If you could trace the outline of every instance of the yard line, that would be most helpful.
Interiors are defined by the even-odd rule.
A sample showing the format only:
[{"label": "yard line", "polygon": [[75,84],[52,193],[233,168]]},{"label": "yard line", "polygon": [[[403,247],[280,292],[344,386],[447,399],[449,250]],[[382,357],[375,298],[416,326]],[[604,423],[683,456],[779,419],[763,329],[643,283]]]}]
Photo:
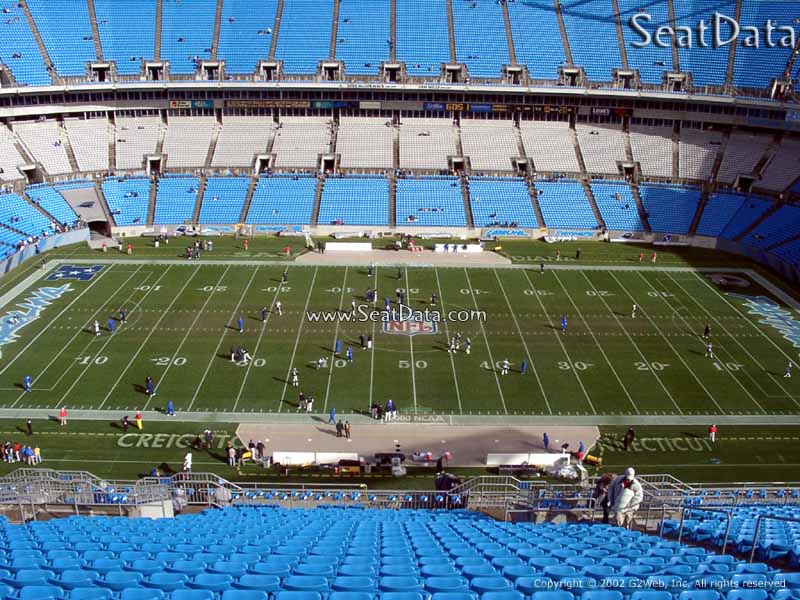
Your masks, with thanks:
[{"label": "yard line", "polygon": [[[59,400],[54,408],[61,406],[66,398],[82,378],[89,369],[95,360],[105,348],[115,337],[110,334],[95,354],[91,362],[82,370]],[[135,311],[156,287],[156,286],[172,267],[168,267],[156,280],[153,286],[151,286],[137,302],[130,312],[134,313]]]},{"label": "yard line", "polygon": [[[278,408],[278,412],[281,412],[288,384],[289,378],[295,357],[306,316],[309,304],[313,291],[315,282],[319,267],[315,267],[314,273],[312,277],[312,281],[303,310],[301,314],[301,320],[298,327],[298,331],[288,369],[280,402]],[[344,294],[344,286],[342,292]]]},{"label": "yard line", "polygon": [[18,358],[24,354],[51,326],[59,320],[61,316],[67,312],[74,304],[106,275],[114,266],[109,264],[108,268],[103,270],[100,275],[94,278],[90,284],[61,311],[52,319],[46,325],[31,341],[0,370],[0,375],[4,374],[6,370],[14,364]]},{"label": "yard line", "polygon": [[[489,342],[482,319],[478,319],[484,340],[487,348],[487,352],[489,356],[491,369],[496,381],[496,383],[504,413],[508,415],[508,412],[497,371],[496,364],[493,358]],[[470,292],[472,297],[475,310],[480,312],[480,309],[477,303],[467,268],[464,268],[464,271]]]},{"label": "yard line", "polygon": [[194,272],[187,280],[165,310],[162,313],[156,322],[151,328],[144,340],[138,347],[136,351],[125,367],[122,371],[112,387],[106,395],[98,408],[102,408],[105,403],[119,384],[124,376],[138,357],[142,350],[147,344],[155,331],[180,297],[199,270],[196,268]]},{"label": "yard line", "polygon": [[[413,339],[413,335],[409,335],[410,351],[411,361],[412,387],[414,410],[415,415],[417,412],[417,394],[416,389],[415,366]],[[411,308],[411,291],[408,274],[408,268],[405,268],[406,290],[408,296],[407,301],[407,306]]]},{"label": "yard line", "polygon": [[[539,295],[535,294],[540,306],[548,321],[550,328],[562,349],[567,360],[572,367],[574,364],[554,324]],[[576,379],[594,415],[598,414],[593,404],[586,388],[577,369],[573,368],[570,369],[576,377]],[[536,293],[536,288],[531,281],[527,270],[522,270],[523,274],[528,282],[531,289]]]},{"label": "yard line", "polygon": [[[165,379],[168,373],[173,365],[175,360],[179,355],[186,341],[193,330],[197,322],[211,300],[215,296],[212,290],[208,295],[202,306],[196,315],[190,326],[187,330],[165,370],[155,387],[155,391],[157,392],[161,384]],[[228,265],[218,280],[214,289],[217,289],[230,269],[230,265]],[[152,398],[149,397],[143,409],[147,409]],[[198,266],[197,269],[202,268]]]},{"label": "yard line", "polygon": [[[719,409],[723,415],[725,412],[701,380],[690,367],[683,357],[664,334],[654,319],[652,319],[646,311],[642,311],[644,315],[653,326],[675,355],[684,366],[710,399]],[[622,285],[614,273],[610,271],[610,274],[620,288],[621,288],[633,303],[634,299],[628,291],[626,287]],[[659,296],[666,305],[671,308],[671,306],[665,297]],[[657,291],[649,284],[645,278],[646,283],[650,286],[653,291]]]},{"label": "yard line", "polygon": [[605,360],[624,393],[633,407],[637,414],[641,414],[627,389],[621,380],[617,372],[591,328],[586,321],[578,307],[558,276],[556,271],[553,271],[553,275],[564,293],[569,300],[579,317],[584,323],[590,335],[603,356]]},{"label": "yard line", "polygon": [[[34,379],[34,383],[60,358],[74,340],[82,334],[85,334],[85,327],[89,326],[101,311],[112,302],[115,296],[113,296],[93,313],[83,326],[79,327],[75,333],[59,352],[48,364],[40,374]],[[66,368],[57,380],[48,391],[52,391],[57,388],[61,381],[71,370],[71,366]],[[141,269],[143,265],[140,265],[136,271],[132,272],[131,276],[117,289],[122,290],[129,282]],[[133,290],[126,299],[124,304],[129,303],[137,290]],[[87,343],[82,351],[85,352],[91,345],[94,338],[93,336]],[[153,274],[147,273],[140,286],[145,284]],[[12,404],[11,408],[15,407]]]},{"label": "yard line", "polygon": [[[338,337],[339,326],[340,322],[337,317],[335,328],[330,360],[329,371],[327,382],[323,409],[323,413],[327,412],[327,408],[330,388],[331,384],[333,371],[336,359],[335,348]],[[344,277],[342,285],[339,304],[337,314],[342,312],[344,296],[346,289],[346,284],[349,268],[345,267]],[[284,396],[286,389],[286,384],[284,387]],[[287,385],[288,383],[288,373],[287,375]],[[295,350],[297,346],[295,345]]]},{"label": "yard line", "polygon": [[[252,357],[257,356],[263,337],[264,332],[270,321],[273,313],[273,308],[283,287],[283,283],[281,281],[276,287],[276,292],[265,320],[262,324],[262,327],[258,337],[256,345],[253,352]],[[247,366],[245,374],[236,397],[232,412],[235,412],[248,379],[255,358],[251,358],[251,359]]]},{"label": "yard line", "polygon": [[[459,408],[459,413],[463,415],[463,411],[458,381],[456,372],[454,359],[452,353],[448,353],[452,369],[456,394]],[[437,286],[442,312],[446,314],[446,310],[437,267],[433,267],[436,278]],[[448,329],[447,318],[443,319],[446,338],[446,345],[449,345],[450,341],[449,328]]]},{"label": "yard line", "polygon": [[[373,318],[372,327],[372,344],[370,362],[370,375],[369,404],[368,408],[371,412],[371,408],[373,403],[373,387],[374,373],[375,353],[375,349],[377,341],[376,334],[376,323]],[[377,291],[378,272],[378,267],[374,265],[373,272],[373,277],[376,284],[373,290],[373,297],[377,300],[378,289]]]},{"label": "yard line", "polygon": [[[191,401],[186,411],[190,411],[198,396],[209,371],[217,358],[228,328],[226,327],[223,331],[213,354],[194,393]],[[235,318],[239,311],[242,303],[250,288],[260,267],[258,265],[254,270],[252,275],[246,287],[242,293],[236,306],[231,315],[231,319]],[[216,293],[212,291],[211,294]]]},{"label": "yard line", "polygon": [[[764,371],[767,371],[757,358],[738,340],[737,336],[732,334],[725,328],[724,324],[705,308],[701,303],[697,302],[693,296],[689,295],[693,302],[707,315],[732,339],[735,344],[739,346],[756,365]],[[714,292],[729,306],[730,306],[757,330],[782,352],[782,350],[749,319],[743,314],[721,294],[712,286],[696,273],[693,273],[697,278]],[[777,380],[777,384],[792,401],[800,407],[800,403],[795,399],[781,383]],[[672,281],[685,293],[687,293],[679,281],[667,273],[666,276]],[[746,390],[747,394],[760,409],[766,414],[767,412],[754,397],[750,392]],[[759,387],[761,387],[745,369],[744,374]],[[761,392],[766,395],[762,387]],[[727,366],[723,365],[728,371]]]},{"label": "yard line", "polygon": [[[626,328],[618,316],[608,304],[604,297],[600,294],[595,286],[588,277],[585,271],[580,272],[588,284],[595,293],[597,298],[599,298],[607,310],[612,316],[640,357],[648,366],[651,361],[647,359]],[[655,370],[651,368],[649,370],[656,380],[659,385],[672,403],[679,414],[683,414],[682,410],[675,400],[672,394],[665,385],[660,377]]]},{"label": "yard line", "polygon": [[496,269],[492,269],[495,275],[508,307],[523,346],[527,357],[540,389],[549,414],[552,414],[552,410],[542,383],[522,332],[515,313],[509,299],[501,280]]}]

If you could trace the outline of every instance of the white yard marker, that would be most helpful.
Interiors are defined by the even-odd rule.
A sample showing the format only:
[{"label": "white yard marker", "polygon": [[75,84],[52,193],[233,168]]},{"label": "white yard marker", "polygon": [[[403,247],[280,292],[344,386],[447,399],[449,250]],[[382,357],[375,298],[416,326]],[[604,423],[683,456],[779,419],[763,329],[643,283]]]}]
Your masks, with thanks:
[{"label": "white yard marker", "polygon": [[[415,362],[413,340],[413,335],[409,335],[410,352],[411,360],[412,390],[414,410],[415,415],[417,412],[417,390],[416,392]],[[406,290],[407,295],[406,302],[406,306],[411,307],[411,292],[408,274],[408,268],[405,268]]]},{"label": "white yard marker", "polygon": [[[327,412],[327,409],[334,366],[337,359],[335,351],[338,338],[338,334],[340,321],[337,317],[336,322],[328,376],[324,401],[323,412]],[[341,313],[343,308],[344,295],[347,289],[346,283],[349,270],[346,266],[342,286],[338,308],[338,313]],[[286,385],[284,388],[284,396],[286,389]],[[287,375],[287,383],[288,381],[288,373]],[[281,405],[283,402],[283,397],[282,399]]]},{"label": "white yard marker", "polygon": [[[460,394],[459,386],[455,366],[455,361],[452,353],[448,352],[451,364],[454,381],[456,395],[460,414],[463,414],[463,409]],[[438,294],[442,312],[446,314],[447,313],[443,294],[439,276],[438,269],[434,266],[434,271],[436,278]],[[450,342],[450,337],[448,325],[446,319],[443,319],[446,338],[445,343],[448,346]]]}]

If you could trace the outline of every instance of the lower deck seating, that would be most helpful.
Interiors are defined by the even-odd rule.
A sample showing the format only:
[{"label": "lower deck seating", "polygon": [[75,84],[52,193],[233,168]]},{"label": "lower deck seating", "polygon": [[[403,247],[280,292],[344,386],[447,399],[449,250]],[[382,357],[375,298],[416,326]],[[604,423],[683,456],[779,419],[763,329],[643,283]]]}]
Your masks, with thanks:
[{"label": "lower deck seating", "polygon": [[118,226],[145,225],[147,220],[150,194],[152,183],[148,178],[139,177],[131,178],[110,177],[104,180],[102,188],[111,215]]},{"label": "lower deck seating", "polygon": [[688,234],[701,197],[700,189],[666,185],[645,184],[640,186],[639,191],[643,206],[652,230],[658,232],[680,234]]},{"label": "lower deck seating", "polygon": [[540,225],[533,206],[528,186],[525,180],[521,178],[506,178],[470,177],[469,182],[470,202],[474,225],[480,227],[512,226],[526,228],[536,228]]},{"label": "lower deck seating", "polygon": [[317,178],[309,176],[274,176],[260,178],[255,189],[246,218],[246,224],[309,224],[311,220],[317,183]]},{"label": "lower deck seating", "polygon": [[212,177],[207,180],[198,222],[204,224],[230,224],[239,223],[250,183],[249,178],[239,177]]},{"label": "lower deck seating", "polygon": [[35,237],[49,234],[53,232],[51,221],[22,197],[13,193],[0,195],[0,224],[24,233],[29,236]]},{"label": "lower deck seating", "polygon": [[599,225],[590,204],[585,192],[580,183],[571,180],[536,182],[537,198],[547,227],[564,227],[582,229],[597,229]]},{"label": "lower deck seating", "polygon": [[460,180],[455,177],[400,178],[397,182],[396,217],[396,222],[405,226],[451,226],[462,227],[467,226],[467,222]]},{"label": "lower deck seating", "polygon": [[40,184],[40,185],[29,186],[26,190],[28,197],[54,218],[59,224],[71,226],[77,222],[78,216],[61,194],[62,190],[94,187],[93,183],[86,181],[78,181],[74,182],[61,183],[54,186]]},{"label": "lower deck seating", "polygon": [[640,232],[644,230],[635,200],[630,187],[626,184],[621,182],[615,183],[592,182],[591,187],[594,198],[603,219],[608,229]]},{"label": "lower deck seating", "polygon": [[193,218],[198,196],[200,183],[199,179],[194,177],[171,177],[159,179],[157,187],[156,202],[154,220],[154,224],[181,224]]},{"label": "lower deck seating", "polygon": [[388,225],[389,213],[389,195],[388,180],[383,177],[343,177],[339,178],[329,178],[325,181],[318,219],[318,225],[340,224],[347,225]]}]

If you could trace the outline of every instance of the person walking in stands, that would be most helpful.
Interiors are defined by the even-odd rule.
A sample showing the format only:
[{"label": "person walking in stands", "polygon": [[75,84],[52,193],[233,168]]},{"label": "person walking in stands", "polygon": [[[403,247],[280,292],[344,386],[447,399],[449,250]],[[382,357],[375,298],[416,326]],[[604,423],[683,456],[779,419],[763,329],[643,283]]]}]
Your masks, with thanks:
[{"label": "person walking in stands", "polygon": [[597,478],[592,496],[595,502],[595,508],[601,508],[603,512],[602,524],[609,524],[609,520],[610,508],[608,495],[609,491],[609,487],[616,477],[613,473],[607,473]]},{"label": "person walking in stands", "polygon": [[59,413],[59,422],[62,427],[67,425],[67,410],[65,406],[62,406]]},{"label": "person walking in stands", "polygon": [[135,415],[135,421],[137,428],[137,429],[141,431],[143,429],[142,414],[137,408]]},{"label": "person walking in stands", "polygon": [[708,431],[709,441],[714,444],[716,440],[717,428],[716,424],[712,424],[708,427]]},{"label": "person walking in stands", "polygon": [[626,529],[631,529],[636,511],[638,510],[643,498],[643,489],[641,485],[635,477],[635,469],[628,467],[624,474],[616,478],[609,487],[609,504],[612,508],[614,515],[615,524]]}]

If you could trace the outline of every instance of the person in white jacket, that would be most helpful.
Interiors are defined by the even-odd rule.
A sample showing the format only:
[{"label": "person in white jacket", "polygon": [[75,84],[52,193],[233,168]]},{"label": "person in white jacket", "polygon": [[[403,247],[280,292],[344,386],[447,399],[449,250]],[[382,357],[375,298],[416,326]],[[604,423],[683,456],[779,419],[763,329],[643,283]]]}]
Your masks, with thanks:
[{"label": "person in white jacket", "polygon": [[612,508],[615,523],[619,526],[627,529],[631,528],[635,514],[639,507],[643,499],[643,489],[641,484],[635,477],[635,469],[628,467],[624,474],[616,478],[609,487],[609,504]]}]

